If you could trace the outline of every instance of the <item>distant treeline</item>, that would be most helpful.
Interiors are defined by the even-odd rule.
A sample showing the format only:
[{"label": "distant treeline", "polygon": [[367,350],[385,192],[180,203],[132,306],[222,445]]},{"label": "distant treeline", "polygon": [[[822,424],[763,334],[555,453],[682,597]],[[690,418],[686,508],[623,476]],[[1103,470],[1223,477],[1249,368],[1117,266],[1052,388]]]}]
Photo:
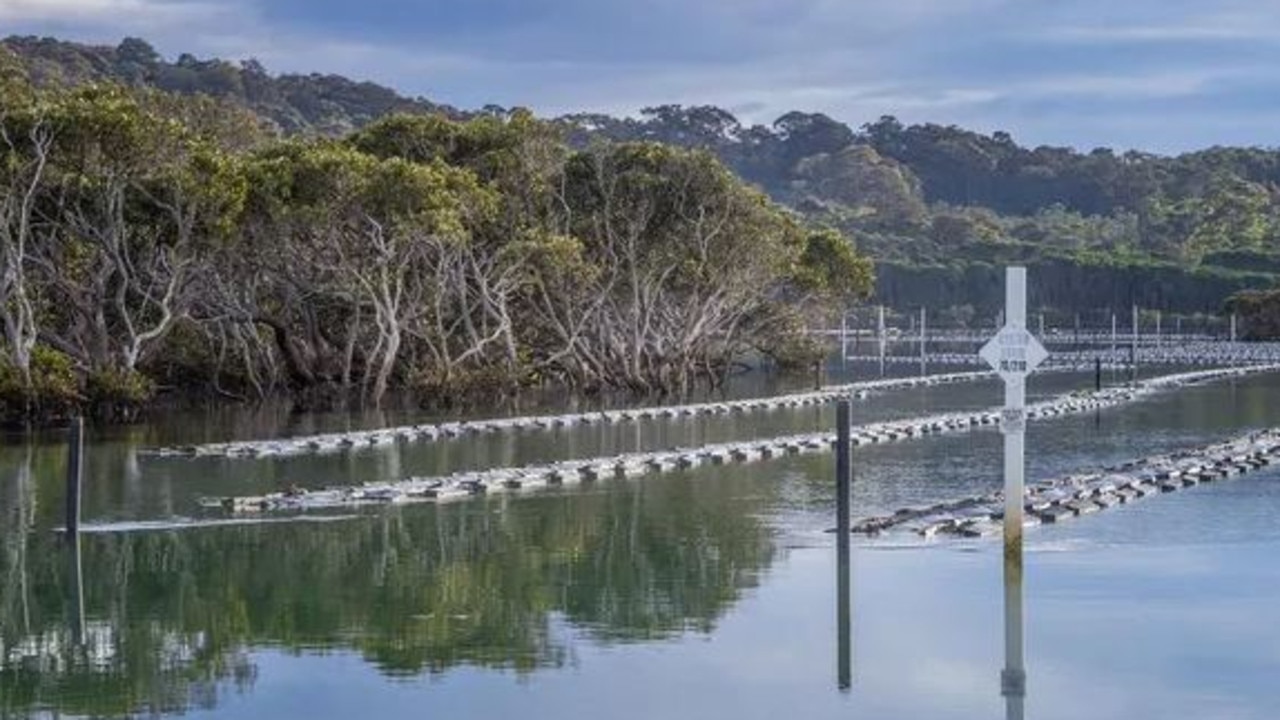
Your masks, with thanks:
[{"label": "distant treeline", "polygon": [[378,402],[392,387],[409,389],[426,402],[550,382],[584,391],[683,392],[696,380],[721,381],[731,362],[745,353],[765,353],[787,362],[812,352],[803,332],[811,321],[870,292],[872,269],[837,232],[810,229],[725,169],[711,154],[649,143],[623,143],[571,150],[556,127],[521,111],[457,121],[438,115],[390,115],[342,138],[282,138],[247,111],[203,95],[178,95],[116,85],[40,88],[29,83],[22,64],[8,64],[0,91],[0,315],[3,325],[0,400],[9,419],[52,416],[84,405],[104,415],[128,415],[162,388],[203,389],[235,397],[261,397],[284,390],[299,398],[362,397]]},{"label": "distant treeline", "polygon": [[[1018,262],[1032,266],[1032,278],[1049,284],[1040,297],[1052,310],[1085,311],[1135,302],[1178,312],[1219,312],[1227,297],[1242,288],[1272,287],[1280,260],[1280,151],[1255,148],[1217,148],[1171,157],[1101,148],[1085,153],[1058,147],[1024,148],[1000,131],[988,136],[951,126],[902,124],[889,116],[855,130],[822,114],[792,112],[769,126],[743,126],[733,115],[714,107],[663,106],[644,110],[639,118],[619,119],[601,115],[566,116],[575,142],[585,145],[601,136],[620,141],[643,139],[711,150],[742,176],[808,216],[841,228],[879,263],[878,301],[897,307],[984,305],[992,295],[981,282],[957,282],[983,272],[984,264]],[[905,276],[918,281],[892,282]]]}]

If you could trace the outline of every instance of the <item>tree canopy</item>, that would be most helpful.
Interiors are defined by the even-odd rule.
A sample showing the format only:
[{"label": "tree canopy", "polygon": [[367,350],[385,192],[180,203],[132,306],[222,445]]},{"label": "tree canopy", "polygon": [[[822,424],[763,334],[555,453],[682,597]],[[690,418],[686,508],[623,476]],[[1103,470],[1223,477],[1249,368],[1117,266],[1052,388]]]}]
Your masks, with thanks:
[{"label": "tree canopy", "polygon": [[[440,115],[389,115],[343,137],[280,136],[232,102],[112,84],[41,88],[19,68],[6,76],[0,121],[0,315],[3,322],[0,404],[8,418],[56,415],[79,405],[109,416],[129,416],[159,390],[194,388],[245,399],[285,392],[307,403],[359,398],[379,403],[393,387],[411,391],[426,403],[550,382],[588,392],[683,393],[698,381],[721,382],[732,362],[750,352],[779,353],[812,322],[870,292],[871,269],[838,234],[818,234],[725,168],[712,153],[646,141],[569,147],[557,126],[522,110],[494,112],[459,121]],[[141,63],[151,56],[133,42],[119,52]]]}]

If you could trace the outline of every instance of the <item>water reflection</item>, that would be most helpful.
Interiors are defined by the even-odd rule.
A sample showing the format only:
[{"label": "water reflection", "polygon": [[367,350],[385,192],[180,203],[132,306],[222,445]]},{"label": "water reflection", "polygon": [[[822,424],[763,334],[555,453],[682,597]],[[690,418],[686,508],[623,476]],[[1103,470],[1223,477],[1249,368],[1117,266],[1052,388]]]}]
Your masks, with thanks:
[{"label": "water reflection", "polygon": [[1001,693],[1006,702],[1006,720],[1022,720],[1024,716],[1024,707],[1026,692],[1025,648],[1023,630],[1023,542],[1021,532],[1011,537],[1006,534],[1004,549],[1004,620],[1005,666],[1000,675]]},{"label": "water reflection", "polygon": [[851,595],[850,538],[847,533],[843,534],[837,533],[837,682],[839,690],[846,692],[852,688],[852,602]]},{"label": "water reflection", "polygon": [[76,648],[81,648],[84,643],[85,611],[84,606],[83,579],[83,569],[81,553],[82,537],[78,533],[65,538],[67,563],[67,594],[68,624],[70,629],[72,642]]},{"label": "water reflection", "polygon": [[5,627],[15,626],[25,632],[30,632],[31,605],[27,566],[30,536],[35,523],[35,496],[32,479],[32,451],[28,448],[20,457],[12,471],[10,480],[0,484],[0,493],[5,494],[0,504],[0,530],[3,534],[3,565],[6,570],[0,577],[0,622]]},{"label": "water reflection", "polygon": [[[774,540],[752,499],[744,499],[729,513],[722,507],[725,491],[714,483],[670,482],[614,486],[602,492],[396,510],[377,516],[325,524],[264,525],[191,531],[86,536],[77,544],[30,531],[5,517],[0,635],[0,716],[50,710],[91,715],[173,712],[216,705],[225,694],[250,688],[256,678],[253,649],[274,646],[301,653],[332,648],[355,651],[387,676],[414,676],[468,665],[526,673],[571,662],[575,642],[635,642],[668,638],[687,631],[707,632],[774,559]],[[4,504],[11,514],[30,513],[30,506],[15,499]]]}]

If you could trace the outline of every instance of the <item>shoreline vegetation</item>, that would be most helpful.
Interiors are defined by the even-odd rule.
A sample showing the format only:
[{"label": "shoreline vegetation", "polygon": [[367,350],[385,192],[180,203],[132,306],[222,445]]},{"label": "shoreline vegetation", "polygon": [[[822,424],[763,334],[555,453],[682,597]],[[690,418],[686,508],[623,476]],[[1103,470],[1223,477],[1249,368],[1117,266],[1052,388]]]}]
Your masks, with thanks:
[{"label": "shoreline vegetation", "polygon": [[486,400],[532,388],[592,395],[678,396],[717,385],[748,356],[808,370],[818,348],[804,331],[834,310],[847,310],[871,294],[899,320],[924,306],[939,326],[970,327],[1000,310],[1002,266],[1026,264],[1035,277],[1030,303],[1051,327],[1101,324],[1134,305],[1205,333],[1227,334],[1223,311],[1239,313],[1243,339],[1268,339],[1280,332],[1280,150],[1220,147],[1168,156],[1132,151],[1019,145],[1010,135],[881,117],[856,129],[820,113],[789,112],[769,125],[747,124],[716,106],[661,105],[624,118],[583,112],[549,119],[494,105],[468,111],[331,74],[270,74],[258,61],[163,57],[138,37],[101,47],[35,36],[0,39],[0,321],[0,422],[27,424],[82,411],[106,420],[129,420],[158,396],[227,399],[291,398],[301,409],[378,404],[390,391],[433,405]]},{"label": "shoreline vegetation", "polygon": [[105,421],[131,421],[163,392],[250,401],[286,395],[305,408],[355,402],[377,405],[394,389],[427,405],[511,394],[529,386],[558,387],[581,394],[686,395],[695,383],[720,384],[741,357],[758,353],[785,367],[809,365],[820,350],[805,330],[871,291],[874,268],[839,232],[807,225],[731,173],[710,153],[645,142],[601,143],[574,150],[556,127],[520,109],[458,121],[439,115],[389,115],[339,138],[280,136],[243,108],[202,95],[179,95],[113,84],[37,87],[14,62],[0,68],[0,413],[7,424],[42,424],[79,411]]}]

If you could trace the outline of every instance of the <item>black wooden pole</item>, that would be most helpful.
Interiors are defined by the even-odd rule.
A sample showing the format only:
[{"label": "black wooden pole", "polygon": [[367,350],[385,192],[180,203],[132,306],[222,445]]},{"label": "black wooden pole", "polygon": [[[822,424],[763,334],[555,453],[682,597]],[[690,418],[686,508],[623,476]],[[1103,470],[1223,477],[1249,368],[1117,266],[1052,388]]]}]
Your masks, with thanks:
[{"label": "black wooden pole", "polygon": [[837,621],[838,644],[837,672],[838,688],[842,691],[850,690],[852,674],[850,562],[850,494],[852,478],[851,403],[846,397],[837,402],[837,447],[836,480],[837,498],[836,506],[837,518]]},{"label": "black wooden pole", "polygon": [[851,449],[851,401],[847,398],[837,401],[837,445],[836,480],[837,500],[836,504],[837,522],[837,533],[841,536],[846,536],[850,531],[850,490],[852,470]]}]

